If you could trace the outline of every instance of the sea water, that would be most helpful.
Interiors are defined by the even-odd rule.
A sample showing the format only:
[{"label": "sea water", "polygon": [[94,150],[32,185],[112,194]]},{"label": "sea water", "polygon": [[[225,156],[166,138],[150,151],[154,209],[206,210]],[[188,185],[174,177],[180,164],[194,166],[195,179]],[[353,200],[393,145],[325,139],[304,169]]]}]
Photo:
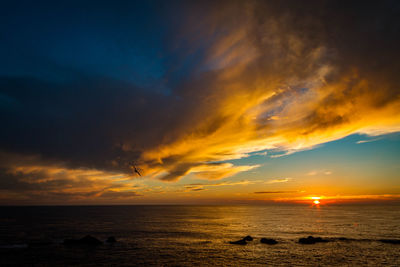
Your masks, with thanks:
[{"label": "sea water", "polygon": [[[365,204],[329,205],[272,204],[270,205],[198,206],[181,205],[177,206],[96,206],[0,207],[0,265],[29,266],[179,266],[367,266],[400,266],[400,245],[384,243],[380,239],[400,239],[400,204],[370,205]],[[81,246],[75,247],[63,246],[63,240],[69,238],[80,238],[88,234],[104,242],[110,236],[114,236],[118,241],[112,245],[107,243],[94,247]],[[299,238],[310,236],[326,238],[329,242],[306,245],[298,243]],[[255,239],[244,245],[233,245],[228,242],[238,240],[249,234]],[[271,245],[259,243],[262,237],[276,239],[279,244]]]}]

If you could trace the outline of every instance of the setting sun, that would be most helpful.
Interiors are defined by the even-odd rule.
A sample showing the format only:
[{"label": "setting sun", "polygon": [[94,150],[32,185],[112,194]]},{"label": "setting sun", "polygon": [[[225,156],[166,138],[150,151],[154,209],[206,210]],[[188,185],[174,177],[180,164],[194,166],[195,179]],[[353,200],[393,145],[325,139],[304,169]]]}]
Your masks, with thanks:
[{"label": "setting sun", "polygon": [[320,204],[320,201],[321,197],[311,197],[312,201],[313,199],[313,204],[318,205]]}]

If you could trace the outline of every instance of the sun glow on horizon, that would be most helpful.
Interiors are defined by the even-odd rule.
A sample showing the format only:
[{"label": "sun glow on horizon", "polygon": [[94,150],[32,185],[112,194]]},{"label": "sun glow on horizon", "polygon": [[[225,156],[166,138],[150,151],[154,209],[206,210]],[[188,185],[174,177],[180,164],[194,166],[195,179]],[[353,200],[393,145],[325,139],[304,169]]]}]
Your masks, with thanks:
[{"label": "sun glow on horizon", "polygon": [[313,204],[318,205],[322,202],[320,202],[321,197],[311,197],[311,200],[313,200]]}]

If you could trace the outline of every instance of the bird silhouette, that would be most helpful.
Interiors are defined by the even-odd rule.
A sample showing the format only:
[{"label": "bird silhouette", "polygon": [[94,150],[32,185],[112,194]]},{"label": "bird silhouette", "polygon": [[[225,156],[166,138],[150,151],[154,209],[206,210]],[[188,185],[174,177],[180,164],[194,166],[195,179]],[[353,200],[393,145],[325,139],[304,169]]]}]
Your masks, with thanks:
[{"label": "bird silhouette", "polygon": [[139,174],[137,175],[142,176],[142,174],[140,172],[140,168],[137,168],[134,162],[132,162],[131,164],[130,162],[130,168],[134,171],[132,172]]}]

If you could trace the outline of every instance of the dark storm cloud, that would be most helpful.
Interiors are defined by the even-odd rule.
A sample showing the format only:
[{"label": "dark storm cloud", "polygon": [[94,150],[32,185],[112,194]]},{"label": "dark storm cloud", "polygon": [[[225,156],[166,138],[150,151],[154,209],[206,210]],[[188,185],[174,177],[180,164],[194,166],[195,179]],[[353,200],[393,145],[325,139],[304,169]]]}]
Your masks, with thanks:
[{"label": "dark storm cloud", "polygon": [[8,165],[3,163],[2,185],[15,192],[27,186],[15,173],[15,169],[36,166],[81,170],[95,169],[107,172],[132,173],[128,163],[133,161],[143,169],[144,174],[168,181],[175,181],[190,173],[209,179],[220,179],[258,166],[235,166],[223,163],[210,163],[245,157],[251,152],[269,149],[296,150],[308,148],[358,132],[376,135],[400,130],[399,106],[400,68],[400,21],[400,5],[398,1],[223,1],[199,2],[155,2],[128,4],[122,2],[85,4],[77,3],[58,5],[43,2],[33,7],[28,2],[6,6],[2,11],[0,54],[4,59],[0,69],[0,109],[1,115],[0,148],[4,154],[17,158]]},{"label": "dark storm cloud", "polygon": [[[170,115],[171,111],[165,102],[169,97],[162,97],[140,90],[134,86],[106,79],[87,79],[68,84],[49,83],[29,78],[0,78],[1,93],[14,101],[17,106],[10,108],[3,108],[3,124],[7,130],[0,133],[1,147],[7,151],[31,154],[38,154],[55,161],[60,160],[73,167],[81,165],[88,167],[113,167],[113,161],[135,159],[139,154],[142,147],[151,147],[153,142],[162,138],[162,134],[170,125],[165,123],[165,118]],[[134,136],[137,143],[137,151],[124,152],[123,140]],[[153,105],[158,107],[157,111],[153,110]]]}]

